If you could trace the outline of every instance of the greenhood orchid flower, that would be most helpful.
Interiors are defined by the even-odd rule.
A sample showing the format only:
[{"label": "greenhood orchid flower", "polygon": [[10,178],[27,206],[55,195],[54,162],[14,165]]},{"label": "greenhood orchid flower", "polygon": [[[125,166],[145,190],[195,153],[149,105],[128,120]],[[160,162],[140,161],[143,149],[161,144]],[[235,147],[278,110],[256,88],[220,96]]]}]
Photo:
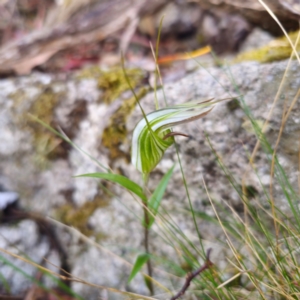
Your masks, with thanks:
[{"label": "greenhood orchid flower", "polygon": [[174,136],[177,135],[189,136],[187,135],[171,131],[172,127],[176,125],[193,121],[202,117],[209,113],[217,103],[224,100],[219,100],[213,101],[213,98],[202,102],[195,101],[182,104],[157,110],[146,115],[136,126],[133,133],[132,146],[132,154],[131,156],[133,165],[143,174],[149,174],[154,169],[161,159],[166,149],[174,143]]}]

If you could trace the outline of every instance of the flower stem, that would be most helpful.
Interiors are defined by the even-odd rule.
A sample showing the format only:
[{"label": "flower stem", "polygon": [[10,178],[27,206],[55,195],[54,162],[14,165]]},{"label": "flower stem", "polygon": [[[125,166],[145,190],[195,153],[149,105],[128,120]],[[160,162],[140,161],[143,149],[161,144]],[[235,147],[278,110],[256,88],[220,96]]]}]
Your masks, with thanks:
[{"label": "flower stem", "polygon": [[[149,223],[150,221],[148,209],[148,201],[145,201],[143,204],[144,218],[144,244],[145,252],[148,254],[150,254],[149,245]],[[147,270],[148,276],[152,278],[153,272],[152,263],[150,257],[147,262]],[[151,279],[147,281],[147,285],[149,289],[151,297],[152,296],[154,295],[154,287],[152,282]],[[147,195],[147,188],[148,180],[148,176],[145,175],[144,178],[144,194]]]}]

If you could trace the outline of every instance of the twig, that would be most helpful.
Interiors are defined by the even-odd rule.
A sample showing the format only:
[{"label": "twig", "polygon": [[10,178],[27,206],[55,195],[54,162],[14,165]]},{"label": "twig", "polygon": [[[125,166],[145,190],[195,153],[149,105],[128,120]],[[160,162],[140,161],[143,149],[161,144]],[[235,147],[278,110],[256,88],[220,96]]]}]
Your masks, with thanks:
[{"label": "twig", "polygon": [[189,287],[191,283],[192,280],[201,273],[212,266],[213,264],[210,260],[210,256],[212,249],[213,248],[209,248],[206,255],[206,260],[205,264],[195,271],[188,274],[187,275],[186,280],[183,286],[179,292],[169,300],[175,300],[181,297],[186,291]]},{"label": "twig", "polygon": [[[144,217],[145,221],[144,228],[144,245],[146,253],[150,254],[149,247],[149,217],[148,206],[146,202],[144,204],[143,210],[144,208]],[[147,272],[149,276],[150,277],[152,278],[153,273],[152,268],[151,260],[150,257],[147,261]],[[148,287],[150,291],[150,295],[153,296],[154,294],[154,288],[151,280],[151,278],[148,283]]]}]

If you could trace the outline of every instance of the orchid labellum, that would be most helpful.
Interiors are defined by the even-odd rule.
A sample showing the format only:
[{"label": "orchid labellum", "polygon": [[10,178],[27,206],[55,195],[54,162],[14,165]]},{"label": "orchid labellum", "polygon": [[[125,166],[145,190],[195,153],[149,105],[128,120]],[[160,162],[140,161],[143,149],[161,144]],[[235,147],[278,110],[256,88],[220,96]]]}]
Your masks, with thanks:
[{"label": "orchid labellum", "polygon": [[198,119],[209,113],[217,103],[225,99],[213,101],[215,99],[210,99],[202,102],[195,101],[177,105],[154,111],[145,116],[136,126],[133,133],[132,146],[132,162],[139,171],[145,175],[150,173],[156,166],[158,164],[167,148],[171,146],[174,142],[174,136],[179,135],[188,136],[188,135],[171,131],[174,125],[190,122]]}]

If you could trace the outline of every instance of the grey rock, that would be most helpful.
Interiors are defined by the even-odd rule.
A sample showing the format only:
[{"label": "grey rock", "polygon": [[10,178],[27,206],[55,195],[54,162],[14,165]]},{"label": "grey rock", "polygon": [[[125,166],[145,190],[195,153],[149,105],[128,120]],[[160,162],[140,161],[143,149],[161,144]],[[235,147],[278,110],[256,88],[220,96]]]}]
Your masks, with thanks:
[{"label": "grey rock", "polygon": [[[259,180],[253,172],[249,172],[247,155],[246,151],[251,152],[256,142],[256,138],[241,108],[230,111],[227,104],[220,104],[206,117],[190,124],[179,126],[176,130],[192,135],[194,139],[177,138],[182,156],[182,161],[191,190],[200,192],[203,187],[201,176],[203,176],[210,190],[220,198],[227,199],[230,203],[236,196],[229,191],[226,177],[217,165],[212,150],[208,144],[204,134],[208,135],[214,148],[240,184],[243,177],[247,185],[255,187],[258,191],[262,190]],[[217,99],[242,95],[245,102],[251,110],[255,119],[260,122],[265,121],[283,75],[287,62],[269,64],[247,63],[230,67],[230,70],[212,68],[208,70],[200,70],[186,77],[178,83],[165,86],[165,93],[169,105],[196,99],[203,100],[211,98]],[[297,183],[297,169],[295,165],[287,163],[297,159],[299,143],[293,139],[298,130],[299,118],[297,112],[300,105],[296,104],[285,127],[278,153],[279,157],[288,168],[288,173],[295,187]],[[297,91],[288,88],[284,88],[275,108],[269,125],[265,133],[271,144],[275,143],[282,120],[282,111],[285,101],[288,106]],[[267,186],[270,172],[267,161],[267,156],[259,151],[257,164],[258,172]],[[295,86],[299,80],[299,66],[295,60],[285,78],[285,86]],[[175,150],[170,150],[163,161],[158,166],[157,171],[164,173],[168,170],[164,166],[164,162],[167,158],[174,162],[176,158]],[[144,102],[144,109],[148,112],[154,109],[153,95],[148,95]],[[141,117],[138,108],[128,123],[128,128],[132,129]],[[181,176],[179,170],[172,176],[179,181]],[[177,197],[181,199],[185,193],[183,189],[182,194],[176,189]],[[278,195],[278,201],[284,202],[282,195]],[[162,93],[158,93],[159,98],[162,102]],[[231,73],[235,83],[230,80]],[[131,169],[127,174],[132,176]],[[235,90],[234,84],[239,89]]]},{"label": "grey rock", "polygon": [[[35,73],[27,77],[0,80],[0,111],[1,115],[0,176],[8,187],[20,194],[20,202],[23,207],[42,214],[55,217],[57,208],[71,201],[78,207],[106,196],[95,179],[87,178],[72,178],[72,175],[102,171],[98,165],[74,148],[66,156],[49,162],[42,168],[35,162],[36,150],[33,132],[20,121],[39,95],[48,88],[61,97],[53,112],[55,123],[62,128],[70,129],[70,114],[79,101],[85,100],[87,114],[74,127],[72,139],[75,144],[105,165],[121,172],[138,183],[142,183],[141,174],[123,158],[110,161],[105,148],[101,144],[101,137],[111,115],[121,104],[122,98],[111,105],[101,104],[101,92],[96,87],[96,80],[79,80],[73,77],[64,83],[53,76]],[[243,179],[247,186],[258,192],[254,197],[261,199],[263,205],[269,206],[263,196],[263,188],[268,188],[270,181],[270,170],[267,156],[260,148],[255,161],[258,177],[248,165],[248,156],[252,151],[257,140],[246,116],[240,107],[231,107],[225,102],[218,105],[210,114],[194,123],[179,126],[175,130],[192,135],[190,139],[176,138],[194,210],[215,216],[203,184],[203,179],[211,197],[216,205],[230,204],[238,211],[244,209],[239,196],[231,186],[226,175],[221,170],[205,135],[209,136],[211,144],[240,186]],[[71,229],[58,229],[69,259],[74,275],[95,284],[133,291],[139,293],[147,293],[141,276],[136,277],[127,288],[127,279],[137,254],[144,251],[141,243],[143,238],[142,227],[137,216],[142,216],[141,203],[118,186],[108,186],[113,193],[109,205],[97,208],[88,220],[88,224],[95,232],[94,242],[100,234],[98,249],[93,243],[82,243],[80,236]],[[177,82],[165,85],[164,89],[168,105],[199,99],[234,97],[243,95],[245,102],[251,110],[254,118],[260,123],[266,120],[287,65],[287,61],[263,65],[253,62],[220,68],[200,69]],[[187,212],[189,207],[178,162],[162,202],[161,215],[170,215],[173,221],[196,246],[200,246],[191,216]],[[297,161],[299,142],[295,137],[299,136],[300,108],[297,102],[286,124],[278,151],[278,156],[293,185],[297,186]],[[289,106],[298,89],[300,81],[298,62],[293,61],[285,77],[285,84],[265,133],[271,144],[275,144],[281,123],[282,113],[285,102]],[[227,265],[225,257],[230,251],[218,241],[225,241],[225,237],[220,227],[197,219],[201,234],[204,239],[204,247],[213,247],[212,260],[221,267]],[[153,227],[151,234],[151,246],[153,253],[177,263],[182,262],[177,252],[162,239],[164,223],[161,218]],[[164,173],[178,160],[173,146],[168,150],[163,159],[150,177],[149,190],[153,191]],[[20,234],[24,225],[19,225],[15,230],[13,241],[30,254],[43,254],[47,247],[38,250],[28,247],[37,242],[34,233],[30,243],[22,240]],[[137,107],[127,123],[128,137],[121,146],[123,151],[129,151],[132,131],[142,115]],[[97,299],[102,292],[83,284],[73,283],[74,289],[86,299]],[[288,206],[279,186],[275,185],[275,201],[282,211],[288,212]],[[159,270],[161,266],[155,265],[155,278],[173,290],[171,279]],[[146,113],[154,110],[154,94],[149,94],[141,101]],[[2,226],[0,230],[5,235],[9,234],[8,227]],[[158,90],[158,97],[162,106],[163,92]],[[21,93],[23,98],[17,102],[15,92]],[[176,279],[176,288],[180,287],[183,281]],[[112,299],[120,299],[120,295],[112,294]],[[12,272],[6,276],[21,276]]]},{"label": "grey rock", "polygon": [[[38,264],[42,264],[50,248],[49,242],[45,239],[41,239],[39,235],[39,231],[36,223],[30,220],[25,220],[13,226],[7,225],[0,227],[0,247],[10,253],[17,255],[26,259],[30,258],[31,261]],[[1,258],[0,265],[2,274],[10,288],[10,292],[13,294],[17,294],[24,293],[28,287],[32,286],[34,282],[34,279],[37,273],[36,267],[35,267],[29,263],[5,253],[1,252],[0,256]],[[54,285],[53,280],[48,286]],[[2,285],[0,289],[3,289]]]},{"label": "grey rock", "polygon": [[8,205],[15,203],[18,199],[19,197],[18,193],[14,192],[4,191],[0,191],[0,210],[1,210],[5,209]]},{"label": "grey rock", "polygon": [[274,40],[274,37],[269,33],[259,28],[254,28],[251,32],[247,37],[242,45],[240,49],[241,52],[257,49],[266,45],[273,40]]}]

